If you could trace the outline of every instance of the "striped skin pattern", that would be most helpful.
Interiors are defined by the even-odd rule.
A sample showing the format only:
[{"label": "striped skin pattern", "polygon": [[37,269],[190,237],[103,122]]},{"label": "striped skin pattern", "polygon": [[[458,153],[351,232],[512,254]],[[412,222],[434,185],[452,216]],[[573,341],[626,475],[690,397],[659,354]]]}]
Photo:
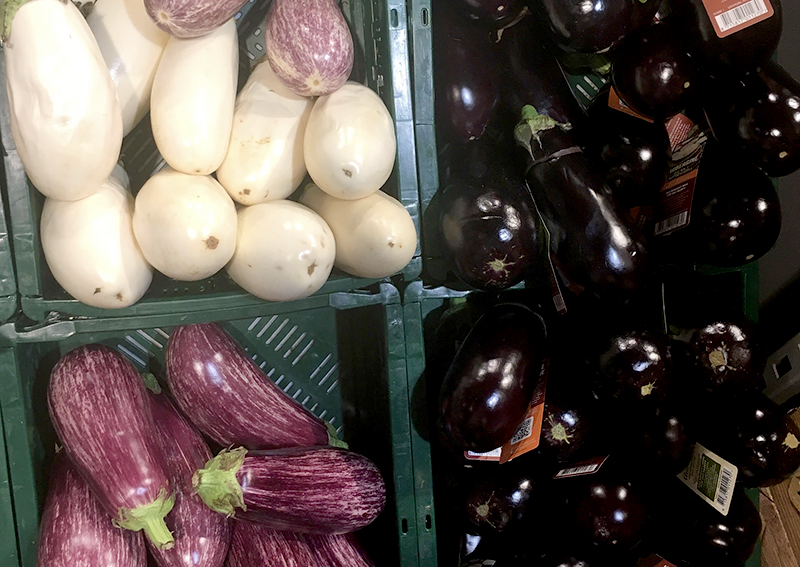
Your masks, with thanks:
[{"label": "striped skin pattern", "polygon": [[235,518],[258,522],[274,529],[304,533],[331,534],[353,532],[370,524],[384,508],[386,490],[380,472],[370,460],[359,454],[345,449],[330,447],[310,447],[248,453],[236,474],[243,491],[243,498],[246,510],[236,510]]},{"label": "striped skin pattern", "polygon": [[229,555],[225,567],[374,567],[373,563],[366,555],[351,535],[316,535],[277,531],[255,523],[236,521]]},{"label": "striped skin pattern", "polygon": [[212,323],[189,325],[176,328],[169,339],[166,355],[167,374],[171,393],[180,408],[201,431],[222,446],[240,445],[250,449],[267,449],[297,446],[328,445],[328,432],[324,423],[276,386],[250,358],[241,346],[219,325]]},{"label": "striped skin pattern", "polygon": [[110,518],[101,507],[65,453],[61,451],[55,458],[50,477],[49,487],[40,525],[37,567],[145,567],[147,560],[143,534],[114,527]]},{"label": "striped skin pattern", "polygon": [[63,356],[52,370],[48,390],[48,407],[52,423],[65,451],[92,489],[93,493],[108,514],[122,521],[123,509],[132,509],[151,504],[171,488],[154,444],[155,434],[145,386],[137,371],[127,359],[109,347],[97,344],[80,346]]},{"label": "striped skin pattern", "polygon": [[166,518],[167,525],[174,537],[174,548],[160,550],[148,540],[148,548],[160,567],[219,567],[223,564],[228,548],[232,528],[230,520],[208,508],[194,492],[192,485],[192,475],[200,468],[213,456],[205,441],[196,429],[184,418],[166,395],[150,393],[151,410],[157,434],[158,443],[175,495],[175,505]]},{"label": "striped skin pattern", "polygon": [[346,21],[335,0],[274,0],[268,13],[265,31],[265,49],[268,60],[277,77],[295,93],[302,96],[320,96],[332,93],[345,83],[352,70],[354,52],[353,41]]},{"label": "striped skin pattern", "polygon": [[148,14],[158,27],[164,31],[178,38],[192,38],[206,35],[232,18],[248,0],[144,0],[144,4]]}]

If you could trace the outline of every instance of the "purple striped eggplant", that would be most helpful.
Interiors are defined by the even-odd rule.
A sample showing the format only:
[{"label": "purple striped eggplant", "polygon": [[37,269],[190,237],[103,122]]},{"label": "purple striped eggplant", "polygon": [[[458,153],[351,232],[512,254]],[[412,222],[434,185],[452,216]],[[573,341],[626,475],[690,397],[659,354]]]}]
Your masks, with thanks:
[{"label": "purple striped eggplant", "polygon": [[167,527],[172,531],[175,541],[172,549],[159,549],[148,541],[148,547],[160,567],[220,567],[224,562],[231,536],[230,520],[210,510],[194,492],[192,482],[193,473],[213,457],[205,441],[197,430],[186,420],[166,394],[162,393],[154,377],[150,374],[146,384],[151,389],[150,402],[158,443],[170,481],[174,487],[175,505],[166,518]]},{"label": "purple striped eggplant", "polygon": [[209,507],[228,516],[260,523],[276,530],[322,534],[337,534],[353,532],[370,524],[383,510],[386,497],[385,484],[377,467],[366,457],[346,449],[334,447],[297,447],[293,448],[248,453],[244,448],[223,451],[195,474],[193,482],[196,491]]},{"label": "purple striped eggplant", "polygon": [[248,0],[144,0],[145,9],[152,20],[162,30],[176,37],[183,38],[192,38],[206,35],[232,18]]},{"label": "purple striped eggplant", "polygon": [[354,55],[354,43],[348,26],[336,0],[273,0],[267,16],[265,31],[265,50],[270,65],[278,78],[292,91],[301,96],[322,96],[332,93],[345,83],[352,70]]},{"label": "purple striped eggplant", "polygon": [[141,533],[117,528],[92,494],[90,488],[72,464],[64,451],[60,451],[55,458],[51,472],[48,492],[40,524],[37,566],[42,567],[145,567],[147,560],[145,545]]},{"label": "purple striped eggplant", "polygon": [[164,521],[174,502],[169,481],[156,444],[156,435],[150,411],[147,391],[138,373],[131,363],[115,350],[99,344],[91,344],[76,348],[61,358],[52,370],[47,394],[49,413],[56,432],[67,454],[90,486],[95,496],[117,526],[136,531],[142,530],[157,547],[170,547],[174,540]]},{"label": "purple striped eggplant", "polygon": [[235,522],[231,546],[225,567],[261,567],[266,565],[270,567],[372,567],[375,566],[351,534],[329,535],[316,535],[277,531],[257,523],[245,522]]},{"label": "purple striped eggplant", "polygon": [[214,323],[190,325],[176,328],[168,341],[166,356],[167,373],[170,390],[179,407],[204,434],[223,446],[241,445],[249,449],[269,449],[296,446],[326,445],[331,441],[327,425],[277,387],[223,328]]}]

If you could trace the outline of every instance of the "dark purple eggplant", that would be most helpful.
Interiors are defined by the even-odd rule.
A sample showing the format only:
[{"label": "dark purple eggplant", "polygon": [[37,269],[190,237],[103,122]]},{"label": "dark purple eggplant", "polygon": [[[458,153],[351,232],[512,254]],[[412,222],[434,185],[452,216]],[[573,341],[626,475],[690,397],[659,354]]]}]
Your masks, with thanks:
[{"label": "dark purple eggplant", "polygon": [[469,489],[464,499],[467,518],[479,533],[501,533],[523,520],[530,506],[534,505],[537,481],[533,473],[525,467],[509,467],[503,466],[492,475],[488,475]]},{"label": "dark purple eggplant", "polygon": [[747,487],[758,487],[771,486],[789,479],[800,467],[800,431],[792,419],[781,411],[778,406],[762,393],[755,391],[745,391],[738,394],[707,397],[705,401],[706,413],[700,417],[697,429],[699,443],[734,464],[738,469],[737,483]]},{"label": "dark purple eggplant", "polygon": [[595,392],[600,399],[613,400],[627,404],[637,405],[646,404],[652,407],[663,401],[669,390],[672,377],[672,365],[669,341],[662,333],[643,329],[629,329],[612,333],[602,344],[598,362],[598,376],[595,382]]},{"label": "dark purple eggplant", "polygon": [[540,375],[545,349],[545,328],[540,316],[520,304],[500,304],[493,307],[480,318],[461,345],[444,379],[439,399],[439,428],[459,449],[480,452],[490,451],[502,445],[512,437],[524,417]]},{"label": "dark purple eggplant", "polygon": [[800,85],[778,63],[767,62],[760,71],[749,75],[736,82],[711,82],[706,95],[707,101],[705,108],[709,123],[716,138],[726,147],[737,153],[744,160],[749,160],[771,177],[785,176],[800,168]]},{"label": "dark purple eggplant", "polygon": [[149,549],[160,567],[220,567],[225,560],[230,540],[232,527],[230,520],[206,507],[201,498],[193,491],[192,478],[196,470],[203,467],[213,456],[202,436],[180,413],[166,394],[162,393],[151,374],[147,386],[151,389],[150,398],[150,407],[156,430],[158,443],[170,481],[174,489],[175,505],[166,518],[167,526],[173,534],[175,542],[171,549],[160,549],[148,542]]},{"label": "dark purple eggplant", "polygon": [[118,526],[135,531],[143,530],[153,544],[165,548],[173,545],[173,537],[163,520],[174,504],[173,490],[156,444],[156,434],[150,410],[147,391],[138,373],[131,363],[114,349],[98,344],[91,344],[76,348],[62,357],[51,371],[47,395],[51,420],[65,451],[89,485],[101,505]]},{"label": "dark purple eggplant", "polygon": [[588,110],[589,122],[587,127],[595,134],[587,138],[588,151],[598,158],[606,173],[606,179],[612,190],[615,201],[622,207],[628,210],[645,207],[652,211],[657,205],[660,190],[667,180],[671,152],[668,134],[662,122],[651,122],[631,116],[609,106],[610,89],[606,88],[596,96]]},{"label": "dark purple eggplant", "polygon": [[612,83],[620,98],[630,107],[639,113],[655,119],[665,119],[679,112],[691,104],[699,91],[700,68],[696,59],[684,45],[683,30],[665,22],[645,27],[627,36],[612,55]]},{"label": "dark purple eggplant", "polygon": [[481,20],[496,29],[501,29],[514,22],[525,8],[525,0],[454,0],[457,2],[463,2],[471,15],[476,18]]},{"label": "dark purple eggplant", "polygon": [[741,488],[736,488],[732,496],[731,506],[726,517],[687,490],[682,497],[663,510],[663,521],[658,546],[660,555],[670,561],[691,567],[737,567],[745,562],[752,554],[762,531],[762,522],[757,508]]},{"label": "dark purple eggplant", "polygon": [[432,6],[432,36],[433,48],[435,105],[437,136],[440,144],[445,140],[463,143],[480,137],[486,129],[493,115],[498,102],[500,86],[494,54],[494,47],[488,29],[482,23],[466,17],[462,8],[446,0],[437,0]]},{"label": "dark purple eggplant", "polygon": [[242,448],[224,450],[196,472],[193,482],[195,490],[210,508],[227,516],[260,523],[273,529],[303,533],[332,534],[353,532],[370,524],[385,507],[385,485],[380,472],[371,461],[359,454],[340,447],[294,447],[294,448],[249,452]]},{"label": "dark purple eggplant", "polygon": [[599,294],[627,295],[637,290],[645,277],[647,254],[641,236],[636,229],[630,226],[624,212],[613,202],[610,189],[582,151],[575,132],[583,114],[574,112],[575,101],[557,62],[532,19],[528,18],[504,31],[499,45],[503,52],[508,70],[523,70],[514,74],[523,85],[510,84],[506,101],[522,119],[515,129],[515,138],[527,152],[527,181],[537,207],[543,218],[550,234],[550,243],[560,268],[571,282]]},{"label": "dark purple eggplant", "polygon": [[701,375],[705,387],[711,389],[747,390],[756,388],[763,374],[765,363],[763,350],[758,341],[757,330],[752,324],[744,321],[721,320],[711,322],[693,331],[688,342],[689,352],[695,366],[702,371]]},{"label": "dark purple eggplant", "polygon": [[777,48],[782,30],[782,12],[780,0],[766,0],[775,9],[772,16],[760,22],[721,38],[717,34],[702,0],[675,0],[669,3],[672,11],[671,17],[677,29],[682,30],[694,53],[700,57],[703,72],[714,77],[739,76],[755,70],[768,61]]},{"label": "dark purple eggplant", "polygon": [[[513,286],[529,275],[547,253],[538,215],[522,175],[501,156],[496,156],[490,168],[481,175],[462,175],[451,179],[441,192],[439,204],[440,210],[440,228],[445,246],[453,260],[454,271],[459,278],[470,286],[484,290],[498,290]],[[485,138],[469,144],[469,149],[475,148],[488,154],[496,154],[497,150],[489,143],[484,143]],[[463,148],[461,154],[469,160],[469,153]]]},{"label": "dark purple eggplant", "polygon": [[732,163],[732,155],[713,144],[708,144],[702,158],[692,203],[690,223],[681,237],[685,239],[684,247],[696,261],[706,264],[727,267],[740,266],[756,260],[771,250],[777,241],[782,226],[782,215],[779,196],[771,180],[754,166],[742,161]]},{"label": "dark purple eggplant", "polygon": [[188,416],[199,430],[222,446],[241,445],[249,449],[265,449],[298,446],[327,445],[330,441],[327,425],[277,387],[232,337],[216,323],[186,325],[175,328],[168,342],[166,353],[167,376],[171,393],[180,409]]},{"label": "dark purple eggplant", "polygon": [[37,564],[42,567],[74,567],[78,565],[85,567],[146,567],[147,553],[141,533],[117,528],[95,498],[86,482],[80,475],[65,453],[61,451],[56,456],[52,466],[47,495],[40,524],[37,554]]},{"label": "dark purple eggplant", "polygon": [[309,542],[320,564],[329,567],[374,567],[373,563],[363,548],[352,534],[333,534],[329,535],[309,534],[301,534]]}]

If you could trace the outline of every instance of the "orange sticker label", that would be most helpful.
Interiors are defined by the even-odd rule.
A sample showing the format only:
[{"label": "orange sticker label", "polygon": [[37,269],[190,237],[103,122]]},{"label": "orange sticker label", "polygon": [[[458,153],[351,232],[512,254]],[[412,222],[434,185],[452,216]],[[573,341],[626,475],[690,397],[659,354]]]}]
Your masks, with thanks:
[{"label": "orange sticker label", "polygon": [[665,125],[668,135],[671,149],[675,151],[679,145],[686,141],[687,138],[692,129],[695,125],[693,121],[683,114],[679,113],[670,118]]},{"label": "orange sticker label", "polygon": [[646,121],[651,123],[655,122],[652,119],[637,112],[630,107],[623,101],[619,97],[614,88],[610,86],[608,104],[610,108],[617,110],[629,115]]},{"label": "orange sticker label", "polygon": [[769,0],[703,0],[703,4],[718,37],[723,38],[769,18],[774,14],[774,10]]},{"label": "orange sticker label", "polygon": [[512,438],[501,447],[486,453],[465,452],[465,458],[469,460],[486,461],[493,461],[502,464],[537,448],[540,442],[541,431],[543,422],[548,361],[545,360],[542,366],[538,382],[524,418],[518,427]]},{"label": "orange sticker label", "polygon": [[654,554],[646,558],[640,560],[636,567],[676,567],[674,564],[668,561],[657,555]]}]

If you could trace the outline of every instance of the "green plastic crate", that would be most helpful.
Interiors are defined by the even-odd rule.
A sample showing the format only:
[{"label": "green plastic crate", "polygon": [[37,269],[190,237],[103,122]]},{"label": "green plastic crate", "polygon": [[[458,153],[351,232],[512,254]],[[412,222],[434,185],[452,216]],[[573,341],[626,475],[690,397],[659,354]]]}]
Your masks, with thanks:
[{"label": "green plastic crate", "polygon": [[0,564],[14,566],[18,564],[18,551],[12,503],[11,486],[9,479],[8,461],[6,455],[2,419],[2,411],[0,411]]},{"label": "green plastic crate", "polygon": [[[226,307],[256,306],[263,302],[238,287],[223,270],[211,278],[197,282],[181,282],[170,279],[157,272],[147,293],[136,305],[117,310],[99,309],[80,303],[67,294],[55,280],[46,264],[39,237],[39,222],[44,198],[27,179],[11,136],[4,63],[0,60],[0,129],[6,153],[5,161],[11,225],[22,312],[34,321],[42,321],[53,311],[77,316],[110,317],[133,316],[198,311]],[[405,3],[397,0],[341,0],[341,7],[350,26],[355,46],[354,68],[351,78],[365,84],[379,94],[394,118],[397,142],[397,157],[393,172],[383,190],[402,202],[418,226],[418,195],[414,131],[409,72],[407,20]],[[131,188],[135,193],[152,174],[164,165],[153,140],[148,115],[123,141],[121,159],[131,179]],[[264,55],[263,32],[269,0],[249,0],[236,16],[240,40],[240,88],[250,67]],[[355,277],[335,270],[317,295],[363,288],[377,280]],[[416,278],[422,270],[418,247],[415,257],[399,274],[406,282]],[[0,297],[7,276],[0,263]],[[0,262],[3,250],[0,245]]]},{"label": "green plastic crate", "polygon": [[[5,322],[16,313],[18,305],[17,289],[12,249],[11,238],[6,218],[7,210],[5,192],[5,176],[0,177],[0,185],[3,195],[0,199],[0,322]],[[5,164],[0,162],[0,173],[5,173]],[[2,155],[6,155],[5,149]]]},{"label": "green plastic crate", "polygon": [[9,323],[0,328],[0,399],[12,486],[20,567],[35,567],[39,517],[46,493],[48,469],[57,443],[47,412],[46,391],[50,371],[61,355],[82,344],[99,342],[120,350],[139,370],[163,371],[164,351],[171,328],[177,325],[219,320],[275,382],[309,410],[332,423],[352,449],[369,457],[380,469],[387,484],[387,507],[380,517],[364,531],[362,541],[377,565],[418,567],[417,541],[402,310],[398,290],[389,284],[382,284],[375,293],[337,293],[296,303],[291,311],[275,310],[283,304],[264,304],[259,311],[249,307],[189,314],[60,321],[21,332]]},{"label": "green plastic crate", "polygon": [[[428,427],[425,411],[425,379],[424,374],[426,362],[425,345],[443,313],[453,301],[460,301],[482,292],[468,292],[442,287],[427,287],[420,281],[413,282],[405,289],[403,306],[405,325],[408,389],[411,406],[411,433],[417,515],[417,526],[420,567],[434,567],[447,562],[447,558],[438,558],[436,535],[436,522],[431,447],[427,433]],[[758,264],[752,263],[740,269],[685,268],[681,270],[664,270],[662,281],[662,293],[664,304],[665,320],[677,323],[690,320],[704,304],[707,313],[715,301],[721,309],[742,314],[753,321],[758,319]],[[761,567],[760,542],[745,567]],[[754,489],[747,492],[754,502],[758,503],[758,489]]]}]

